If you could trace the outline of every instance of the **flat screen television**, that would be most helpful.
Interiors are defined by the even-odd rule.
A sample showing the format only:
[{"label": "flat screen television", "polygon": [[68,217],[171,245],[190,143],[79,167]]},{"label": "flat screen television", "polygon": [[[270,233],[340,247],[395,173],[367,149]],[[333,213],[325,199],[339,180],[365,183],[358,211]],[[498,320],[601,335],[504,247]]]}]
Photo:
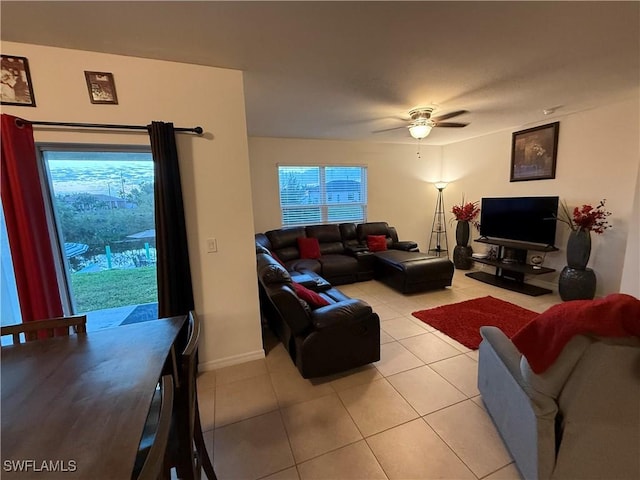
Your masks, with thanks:
[{"label": "flat screen television", "polygon": [[482,198],[481,204],[480,227],[480,236],[486,237],[520,241],[555,246],[555,240],[557,223],[556,219],[559,200],[559,196],[538,196],[534,197],[512,197]]}]

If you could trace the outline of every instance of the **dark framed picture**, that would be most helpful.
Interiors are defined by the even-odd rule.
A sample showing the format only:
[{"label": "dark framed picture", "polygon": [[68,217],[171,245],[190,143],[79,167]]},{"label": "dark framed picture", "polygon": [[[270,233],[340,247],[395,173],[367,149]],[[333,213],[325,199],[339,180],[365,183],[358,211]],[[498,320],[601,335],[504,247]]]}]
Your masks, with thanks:
[{"label": "dark framed picture", "polygon": [[91,103],[96,104],[118,104],[118,103],[114,80],[113,73],[84,71]]},{"label": "dark framed picture", "polygon": [[35,107],[36,105],[27,58],[7,55],[1,55],[1,86],[0,103],[6,105],[26,106]]},{"label": "dark framed picture", "polygon": [[549,124],[528,129],[513,133],[512,140],[511,172],[510,181],[512,182],[555,178],[559,127],[559,121]]}]

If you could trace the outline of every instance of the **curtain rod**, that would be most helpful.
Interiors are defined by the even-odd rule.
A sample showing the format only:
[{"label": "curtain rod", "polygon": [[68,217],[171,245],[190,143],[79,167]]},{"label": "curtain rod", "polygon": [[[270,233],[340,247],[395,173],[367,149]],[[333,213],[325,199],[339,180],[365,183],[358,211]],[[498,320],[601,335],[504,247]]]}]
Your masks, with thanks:
[{"label": "curtain rod", "polygon": [[[148,126],[136,125],[101,124],[79,123],[60,122],[38,121],[32,121],[21,119],[15,121],[18,122],[23,121],[26,123],[33,125],[58,126],[84,128],[115,129],[138,130],[148,130]],[[191,132],[200,135],[203,133],[203,127],[197,126],[192,128],[184,127],[175,127],[173,131],[180,132]]]}]

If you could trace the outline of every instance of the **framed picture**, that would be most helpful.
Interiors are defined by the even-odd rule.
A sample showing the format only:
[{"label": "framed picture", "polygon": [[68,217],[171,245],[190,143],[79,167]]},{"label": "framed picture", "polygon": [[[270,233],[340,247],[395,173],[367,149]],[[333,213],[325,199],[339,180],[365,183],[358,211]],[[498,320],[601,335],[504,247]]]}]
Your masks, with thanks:
[{"label": "framed picture", "polygon": [[96,104],[118,104],[118,103],[114,80],[113,73],[84,71],[91,103]]},{"label": "framed picture", "polygon": [[6,105],[27,106],[36,107],[35,99],[32,87],[32,83],[27,58],[7,55],[1,55],[1,86],[0,103]]},{"label": "framed picture", "polygon": [[555,178],[558,138],[559,122],[536,127],[513,133],[512,140],[511,173],[510,182],[531,180],[550,179]]}]

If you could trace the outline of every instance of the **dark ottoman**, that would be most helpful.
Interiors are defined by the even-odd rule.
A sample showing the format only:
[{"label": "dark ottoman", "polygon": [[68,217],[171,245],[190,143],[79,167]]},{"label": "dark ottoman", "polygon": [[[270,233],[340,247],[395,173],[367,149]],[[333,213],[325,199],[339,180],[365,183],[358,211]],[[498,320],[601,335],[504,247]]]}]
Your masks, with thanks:
[{"label": "dark ottoman", "polygon": [[442,288],[451,285],[454,272],[454,264],[447,258],[430,256],[420,252],[393,250],[374,252],[376,259],[374,267],[376,279],[403,293],[413,293]]}]

